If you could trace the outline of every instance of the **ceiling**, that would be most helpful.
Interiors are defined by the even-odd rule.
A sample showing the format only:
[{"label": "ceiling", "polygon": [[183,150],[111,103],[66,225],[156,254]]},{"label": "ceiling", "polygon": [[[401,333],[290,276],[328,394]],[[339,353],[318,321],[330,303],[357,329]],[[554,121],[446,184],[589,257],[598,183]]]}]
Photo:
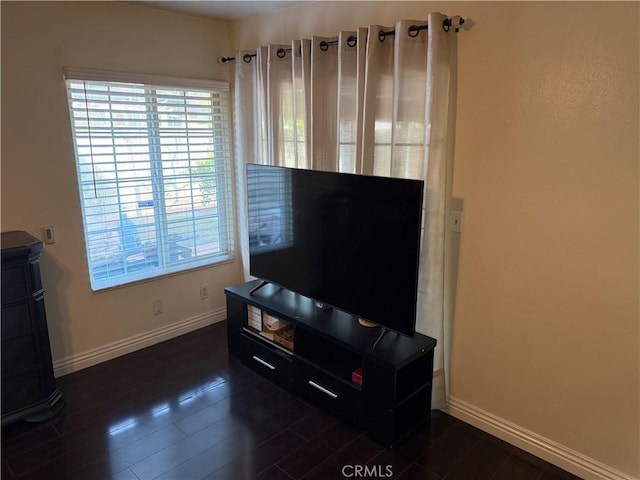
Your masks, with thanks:
[{"label": "ceiling", "polygon": [[308,0],[249,1],[242,0],[230,1],[219,1],[215,0],[203,1],[154,1],[146,0],[144,1],[134,1],[128,2],[133,4],[172,11],[197,16],[223,20],[235,20],[244,17],[268,13],[284,9],[299,4],[304,3]]}]

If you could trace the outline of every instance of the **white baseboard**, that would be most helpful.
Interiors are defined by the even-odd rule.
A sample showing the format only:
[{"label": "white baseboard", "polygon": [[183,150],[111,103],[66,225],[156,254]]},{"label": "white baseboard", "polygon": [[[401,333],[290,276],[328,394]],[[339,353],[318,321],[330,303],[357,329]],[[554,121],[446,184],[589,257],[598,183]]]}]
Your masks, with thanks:
[{"label": "white baseboard", "polygon": [[54,361],[53,366],[55,377],[59,377],[115,358],[204,327],[222,321],[226,318],[226,310],[224,307],[219,309],[189,318],[177,322],[94,349],[75,355]]},{"label": "white baseboard", "polygon": [[451,415],[495,436],[582,478],[590,480],[638,480],[638,479],[548,439],[454,397],[448,397],[448,411]]}]

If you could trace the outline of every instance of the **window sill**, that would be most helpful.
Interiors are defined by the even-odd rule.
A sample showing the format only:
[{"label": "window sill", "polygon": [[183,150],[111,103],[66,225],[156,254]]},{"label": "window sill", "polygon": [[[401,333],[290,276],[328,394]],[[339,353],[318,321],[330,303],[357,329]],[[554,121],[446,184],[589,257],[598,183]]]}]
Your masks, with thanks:
[{"label": "window sill", "polygon": [[123,279],[123,283],[115,285],[96,286],[91,285],[92,294],[99,294],[115,290],[129,287],[162,279],[169,277],[177,276],[191,273],[195,271],[210,268],[214,268],[234,263],[237,259],[235,255],[228,255],[214,262],[206,263],[199,265],[194,265],[187,268],[183,268],[173,271],[165,271],[151,277],[138,278],[138,279],[133,278],[130,280]]}]

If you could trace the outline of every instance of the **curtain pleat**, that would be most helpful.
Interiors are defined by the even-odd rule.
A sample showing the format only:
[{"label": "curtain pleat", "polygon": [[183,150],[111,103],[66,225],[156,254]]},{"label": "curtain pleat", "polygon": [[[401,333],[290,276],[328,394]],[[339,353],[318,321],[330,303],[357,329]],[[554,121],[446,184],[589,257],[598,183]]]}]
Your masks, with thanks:
[{"label": "curtain pleat", "polygon": [[362,155],[363,174],[371,174],[390,177],[391,169],[392,126],[393,102],[393,82],[394,46],[393,37],[388,37],[383,43],[379,39],[379,32],[392,30],[392,27],[378,26],[370,26],[368,30],[367,44],[363,113],[363,148]]},{"label": "curtain pleat", "polygon": [[425,130],[426,90],[427,86],[426,75],[427,57],[426,53],[428,44],[426,33],[412,37],[406,33],[411,25],[417,25],[422,22],[416,20],[404,20],[396,23],[395,31],[399,33],[394,36],[394,70],[393,117],[392,121],[393,129],[393,150],[391,156],[390,175],[396,177],[423,179],[423,161],[425,150],[424,138]]},{"label": "curtain pleat", "polygon": [[234,81],[234,131],[238,133],[234,146],[235,162],[236,198],[238,239],[237,240],[245,278],[249,277],[249,256],[247,214],[247,197],[245,163],[258,161],[260,157],[260,127],[262,115],[258,107],[259,97],[255,62],[252,66],[241,59],[250,52],[236,52],[238,60],[235,64]]},{"label": "curtain pleat", "polygon": [[[377,25],[341,32],[335,37],[318,37],[292,41],[290,45],[271,45],[258,48],[255,59],[248,63],[242,61],[243,51],[236,55],[235,91],[236,145],[239,217],[242,259],[248,277],[248,245],[246,227],[246,188],[244,182],[244,164],[250,162],[322,170],[417,179],[425,180],[425,209],[419,271],[419,294],[416,330],[437,339],[434,366],[433,408],[446,406],[448,361],[451,326],[451,301],[445,251],[449,233],[445,227],[451,197],[455,114],[456,36],[452,28],[446,31],[441,27],[447,16],[432,12],[428,16],[429,28],[412,36],[408,34],[409,27],[428,23],[423,20],[400,20],[392,27]],[[284,56],[278,54],[278,49],[288,49]],[[395,32],[380,38],[380,32]]]},{"label": "curtain pleat", "polygon": [[338,67],[338,51],[333,45],[325,50],[321,49],[321,42],[333,42],[338,38],[313,37],[311,43],[312,58],[311,79],[311,168],[315,170],[338,171],[337,117]]},{"label": "curtain pleat", "polygon": [[356,32],[340,32],[337,45],[338,61],[337,105],[336,112],[338,141],[337,157],[339,161],[338,170],[347,173],[356,173],[357,148],[359,139],[358,118],[357,112],[358,106],[358,50],[349,45],[349,38],[356,36]]},{"label": "curtain pleat", "polygon": [[[455,87],[457,36],[438,28],[429,28],[429,47],[427,59],[427,99],[425,113],[426,134],[425,139],[426,176],[425,217],[420,269],[419,302],[418,311],[423,313],[423,318],[419,325],[424,333],[438,339],[439,345],[435,352],[433,392],[434,408],[445,407],[448,394],[449,350],[452,319],[446,308],[450,302],[448,285],[450,272],[447,265],[445,252],[451,233],[446,227],[446,220],[450,207],[452,191],[455,124]],[[446,17],[438,13],[431,13],[428,19],[430,25],[440,25]]]},{"label": "curtain pleat", "polygon": [[292,65],[292,79],[294,99],[293,100],[293,115],[291,121],[294,134],[294,168],[309,168],[309,160],[310,130],[308,127],[310,124],[310,101],[311,97],[310,82],[311,61],[310,48],[310,40],[292,40],[292,53],[291,57]]}]

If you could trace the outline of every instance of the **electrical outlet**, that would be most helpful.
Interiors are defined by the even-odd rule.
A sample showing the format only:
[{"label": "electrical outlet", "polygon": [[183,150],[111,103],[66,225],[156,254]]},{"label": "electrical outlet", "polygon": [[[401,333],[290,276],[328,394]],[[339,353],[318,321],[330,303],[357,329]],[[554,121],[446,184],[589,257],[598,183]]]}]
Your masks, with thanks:
[{"label": "electrical outlet", "polygon": [[163,304],[162,299],[157,299],[152,301],[152,311],[154,315],[158,315],[163,313]]},{"label": "electrical outlet", "polygon": [[208,285],[204,284],[200,286],[200,296],[201,300],[207,299],[209,296],[209,290]]}]

